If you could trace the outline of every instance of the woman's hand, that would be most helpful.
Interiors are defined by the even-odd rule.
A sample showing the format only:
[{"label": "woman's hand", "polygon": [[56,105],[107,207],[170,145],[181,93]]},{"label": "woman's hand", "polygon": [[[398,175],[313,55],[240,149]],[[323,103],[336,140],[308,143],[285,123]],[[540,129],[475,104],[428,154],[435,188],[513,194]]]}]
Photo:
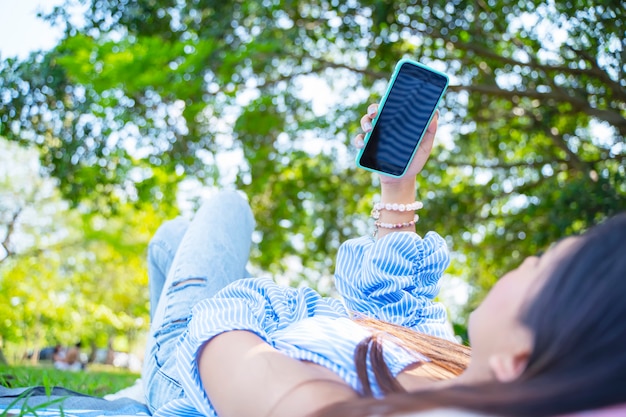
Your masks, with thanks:
[{"label": "woman's hand", "polygon": [[[413,181],[414,182],[417,175],[423,168],[430,155],[433,145],[434,139],[437,129],[439,112],[437,111],[430,124],[407,171],[404,176],[397,178],[385,175],[380,175],[381,184],[388,183],[393,183]],[[364,145],[364,138],[366,133],[372,130],[372,120],[376,117],[378,110],[378,104],[374,103],[368,107],[367,114],[362,117],[360,121],[363,133],[357,135],[354,139],[354,145],[360,150]]]}]

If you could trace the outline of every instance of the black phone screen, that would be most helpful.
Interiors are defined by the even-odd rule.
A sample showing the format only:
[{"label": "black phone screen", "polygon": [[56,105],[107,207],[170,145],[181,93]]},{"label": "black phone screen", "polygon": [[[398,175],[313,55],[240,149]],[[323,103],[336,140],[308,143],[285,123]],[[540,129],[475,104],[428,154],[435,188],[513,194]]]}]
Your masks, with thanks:
[{"label": "black phone screen", "polygon": [[405,62],[400,68],[387,95],[371,133],[360,157],[360,165],[373,170],[397,176],[402,175],[411,160],[441,97],[447,85],[447,78],[440,74]]}]

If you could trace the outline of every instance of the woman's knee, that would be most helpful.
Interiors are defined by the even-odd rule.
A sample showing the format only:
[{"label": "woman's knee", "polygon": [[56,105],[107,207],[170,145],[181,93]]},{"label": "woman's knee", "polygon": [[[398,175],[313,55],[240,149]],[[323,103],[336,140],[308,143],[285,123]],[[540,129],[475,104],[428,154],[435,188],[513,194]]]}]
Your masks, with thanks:
[{"label": "woman's knee", "polygon": [[202,205],[198,211],[197,215],[204,215],[213,218],[234,219],[244,224],[254,226],[255,222],[251,208],[247,198],[242,192],[234,190],[219,190],[210,196]]},{"label": "woman's knee", "polygon": [[167,247],[171,250],[175,251],[179,244],[189,225],[189,221],[182,217],[177,217],[177,218],[167,221],[161,224],[153,236],[149,243],[149,248],[155,246],[163,246]]},{"label": "woman's knee", "polygon": [[157,230],[148,244],[148,261],[149,265],[155,266],[166,269],[165,265],[170,263],[173,258],[188,227],[189,221],[181,217],[164,222]]}]

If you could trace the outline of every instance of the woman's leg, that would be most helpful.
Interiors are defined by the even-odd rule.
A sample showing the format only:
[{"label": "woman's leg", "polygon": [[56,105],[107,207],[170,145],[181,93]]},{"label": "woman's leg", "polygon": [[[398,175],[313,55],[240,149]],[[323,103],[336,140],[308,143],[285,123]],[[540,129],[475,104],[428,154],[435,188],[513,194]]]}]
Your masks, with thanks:
[{"label": "woman's leg", "polygon": [[[230,282],[247,276],[246,269],[254,226],[254,220],[247,201],[235,191],[220,191],[204,203],[187,227],[169,267],[167,251],[149,251],[151,270],[156,273],[153,291],[156,295],[161,277],[166,276],[153,317],[147,345],[143,376],[147,387],[146,393],[148,404],[153,411],[165,403],[180,396],[182,392],[179,385],[175,361],[176,344],[181,333],[185,330],[191,309],[198,301],[212,296]],[[154,248],[175,248],[177,232],[155,233],[155,239],[161,235],[172,238],[166,245],[153,240],[150,245]],[[184,226],[168,223],[164,227],[180,230]]]}]

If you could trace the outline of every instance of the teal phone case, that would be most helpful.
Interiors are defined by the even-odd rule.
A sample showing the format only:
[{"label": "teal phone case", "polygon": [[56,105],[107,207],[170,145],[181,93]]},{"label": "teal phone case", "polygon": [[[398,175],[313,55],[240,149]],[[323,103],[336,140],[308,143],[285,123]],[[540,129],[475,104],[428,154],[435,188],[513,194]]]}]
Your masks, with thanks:
[{"label": "teal phone case", "polygon": [[[398,178],[402,177],[406,172],[412,161],[425,133],[430,123],[449,84],[449,78],[446,74],[413,60],[409,59],[401,59],[396,65],[393,73],[391,77],[386,91],[379,105],[377,116],[372,121],[373,128],[366,135],[364,139],[364,145],[356,156],[356,165],[363,169],[380,174]],[[413,65],[428,71],[435,73],[444,77],[446,81],[445,85],[442,89],[439,99],[433,109],[421,136],[417,141],[412,154],[402,173],[397,175],[381,171],[365,166],[360,163],[361,158],[376,124],[394,84],[403,65]]]}]

